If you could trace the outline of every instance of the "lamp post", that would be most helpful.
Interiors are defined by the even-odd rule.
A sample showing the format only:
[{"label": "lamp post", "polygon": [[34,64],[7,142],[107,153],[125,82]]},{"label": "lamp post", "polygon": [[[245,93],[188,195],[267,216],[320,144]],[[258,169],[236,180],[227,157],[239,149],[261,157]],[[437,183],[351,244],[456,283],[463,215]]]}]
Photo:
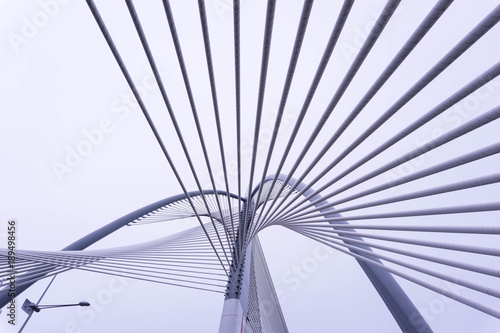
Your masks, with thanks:
[{"label": "lamp post", "polygon": [[51,305],[38,305],[32,302],[28,299],[26,299],[22,307],[23,311],[24,311],[29,314],[33,313],[33,311],[38,313],[39,312],[44,309],[75,306],[90,306],[90,303],[86,302],[83,301],[76,304],[71,304]]},{"label": "lamp post", "polygon": [[31,316],[34,312],[39,312],[44,309],[75,306],[90,306],[90,303],[83,301],[76,304],[72,304],[50,305],[39,305],[32,302],[28,299],[26,299],[22,306],[22,310],[28,314],[28,317],[18,332],[19,333],[21,333],[26,325]]}]

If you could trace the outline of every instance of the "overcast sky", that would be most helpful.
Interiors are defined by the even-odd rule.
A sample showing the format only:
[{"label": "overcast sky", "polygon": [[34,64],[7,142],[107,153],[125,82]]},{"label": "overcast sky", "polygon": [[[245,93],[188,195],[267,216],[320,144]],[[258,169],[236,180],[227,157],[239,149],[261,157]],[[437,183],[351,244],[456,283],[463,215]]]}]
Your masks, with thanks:
[{"label": "overcast sky", "polygon": [[[0,246],[5,248],[7,219],[17,219],[19,249],[59,250],[88,233],[129,212],[160,199],[182,192],[132,95],[84,0],[0,1],[0,199]],[[261,240],[290,332],[399,332],[399,328],[354,259],[282,228],[272,227],[261,232]],[[223,302],[221,295],[82,272],[71,272],[58,276],[42,303],[52,305],[89,299],[94,306],[79,312],[73,308],[44,311],[34,315],[24,332],[172,332],[217,331]],[[456,0],[364,111],[315,170],[320,170],[411,86],[500,2],[496,0],[473,1]],[[340,171],[500,60],[500,29],[497,25],[373,136],[340,165]],[[197,190],[123,1],[95,1],[179,170],[188,190]],[[404,0],[307,155],[306,163],[318,152],[437,1]],[[137,9],[175,111],[204,188],[210,184],[161,1],[136,1]],[[287,172],[321,116],[386,1],[356,1],[283,171]],[[206,0],[231,192],[237,192],[233,40],[230,0]],[[206,64],[196,1],[172,0],[171,4],[218,187],[224,189]],[[341,1],[315,1],[269,173],[275,171],[339,11]],[[248,183],[266,7],[265,1],[241,0],[243,185]],[[260,179],[303,2],[288,0],[277,5],[255,177]],[[403,280],[397,279],[436,332],[500,332],[500,321]],[[465,100],[359,170],[358,176],[485,112],[500,104],[500,80],[496,80],[478,93]],[[400,168],[381,175],[351,193],[414,172],[498,141],[499,123],[495,122]],[[196,225],[197,220],[190,220],[124,228],[91,248],[107,248],[146,241]],[[374,199],[498,172],[500,157],[493,157],[448,173],[422,180],[402,189],[394,189]],[[500,192],[498,184],[484,188],[391,206],[398,210],[494,201]],[[477,223],[488,226],[498,222],[498,212],[461,216],[424,217],[411,223]],[[438,285],[499,309],[500,303],[438,281]],[[49,281],[41,281],[17,298],[20,305],[26,297],[35,302]],[[16,332],[2,313],[0,321],[0,332]],[[478,258],[477,263],[499,267],[498,258]],[[472,237],[454,237],[447,240],[473,244],[480,242]],[[499,242],[490,237],[479,240],[482,244],[493,246]],[[477,281],[500,289],[498,281],[486,279]],[[18,307],[18,324],[27,317]],[[102,134],[93,142],[88,138],[98,131]],[[383,206],[369,212],[383,212],[389,209]],[[298,169],[299,175],[308,162]]]}]

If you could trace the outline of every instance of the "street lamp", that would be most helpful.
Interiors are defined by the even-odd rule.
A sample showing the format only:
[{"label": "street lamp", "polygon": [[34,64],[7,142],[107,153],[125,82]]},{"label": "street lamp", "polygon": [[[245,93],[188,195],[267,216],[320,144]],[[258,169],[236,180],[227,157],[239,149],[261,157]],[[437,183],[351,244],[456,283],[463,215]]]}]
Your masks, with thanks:
[{"label": "street lamp", "polygon": [[83,301],[76,304],[72,304],[50,305],[38,305],[32,302],[28,299],[27,298],[23,304],[22,309],[22,310],[26,312],[29,316],[30,315],[34,312],[39,312],[44,309],[75,306],[90,306],[90,303]]}]

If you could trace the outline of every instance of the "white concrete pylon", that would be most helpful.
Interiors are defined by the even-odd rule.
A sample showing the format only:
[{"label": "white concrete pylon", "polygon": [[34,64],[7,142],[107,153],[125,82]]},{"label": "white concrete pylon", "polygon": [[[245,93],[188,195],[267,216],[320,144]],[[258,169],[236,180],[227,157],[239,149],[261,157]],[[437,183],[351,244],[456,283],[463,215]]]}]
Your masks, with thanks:
[{"label": "white concrete pylon", "polygon": [[240,299],[230,298],[232,299],[226,299],[224,302],[219,329],[219,333],[240,333],[245,332],[246,322],[243,310]]}]

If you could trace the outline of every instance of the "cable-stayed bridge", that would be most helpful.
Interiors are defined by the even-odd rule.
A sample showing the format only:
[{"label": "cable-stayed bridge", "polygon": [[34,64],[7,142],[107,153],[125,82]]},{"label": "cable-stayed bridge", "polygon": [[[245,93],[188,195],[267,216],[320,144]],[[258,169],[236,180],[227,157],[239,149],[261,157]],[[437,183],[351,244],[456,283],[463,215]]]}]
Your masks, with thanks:
[{"label": "cable-stayed bridge", "polygon": [[[287,326],[257,234],[270,226],[284,227],[356,259],[402,332],[433,332],[432,327],[395,278],[404,279],[495,318],[500,318],[496,299],[500,298],[498,224],[500,174],[495,166],[500,148],[498,137],[500,106],[495,105],[473,117],[458,120],[450,110],[475,94],[491,92],[500,72],[499,54],[491,55],[490,49],[499,51],[482,40],[499,36],[500,5],[495,5],[432,64],[406,76],[399,74],[434,30],[442,31],[441,20],[447,19],[456,4],[450,0],[437,0],[409,35],[386,55],[376,47],[398,27],[391,25],[404,1],[386,1],[345,71],[329,72],[335,54],[346,50],[340,39],[351,15],[364,9],[354,1],[346,0],[331,14],[328,38],[318,43],[310,32],[320,1],[305,0],[285,38],[277,14],[287,6],[271,0],[266,3],[264,20],[252,20],[251,5],[235,0],[231,5],[231,40],[221,39],[211,27],[205,1],[199,0],[191,14],[175,12],[176,4],[164,0],[158,3],[163,21],[154,24],[168,29],[150,32],[153,24],[137,2],[126,0],[127,21],[134,32],[134,57],[142,57],[150,66],[170,128],[167,132],[142,95],[128,66],[117,27],[108,26],[112,17],[101,14],[100,8],[110,6],[89,0],[88,9],[134,97],[155,140],[158,154],[162,154],[181,193],[134,210],[58,251],[16,250],[17,295],[41,279],[54,279],[57,275],[73,269],[219,293],[223,302],[219,332],[288,332]],[[97,250],[84,250],[120,228],[170,222],[188,218],[197,219],[199,226],[142,244]],[[177,63],[178,83],[185,95],[170,94],[159,67],[158,35],[169,40],[169,61]],[[198,76],[199,63],[191,70],[185,51],[187,33],[177,28],[187,20],[199,30],[204,74]],[[404,145],[414,134],[431,127],[440,118],[455,119],[452,127],[444,129],[420,146]],[[264,25],[258,28],[261,47],[249,56],[243,29],[247,21]],[[230,82],[218,80],[221,42],[231,47]],[[362,71],[373,55],[378,54],[376,74],[363,88],[352,89],[357,80],[368,80]],[[475,298],[457,294],[439,285],[442,280],[466,288],[481,296]],[[275,110],[275,119],[262,150],[263,118]],[[438,150],[443,157],[411,172],[400,171],[417,164]],[[1,279],[11,275],[8,250],[2,250]],[[299,110],[290,128],[284,128],[284,118],[292,103]],[[282,65],[280,80],[275,80],[273,52],[279,52]],[[242,133],[251,128],[249,159],[241,158],[245,154]],[[384,96],[385,88],[395,77],[404,89]],[[7,285],[0,287],[0,307],[10,302]],[[301,55],[312,48],[321,54],[312,61],[302,61]],[[329,99],[323,106],[315,102],[315,97],[328,91]],[[255,71],[256,87],[249,87],[246,74]],[[230,166],[228,147],[235,147],[235,164]],[[207,94],[199,100],[197,94],[201,79]],[[380,182],[380,178],[396,169],[401,173]],[[252,57],[259,60],[259,67],[248,69],[246,61],[254,64]],[[244,89],[253,90],[255,99],[249,102]],[[468,72],[466,79],[452,73]],[[471,58],[482,66],[471,66]],[[276,102],[271,108],[265,99]],[[377,111],[368,108],[377,102]],[[221,170],[222,182],[215,176]],[[248,103],[255,107],[250,113]]]}]

